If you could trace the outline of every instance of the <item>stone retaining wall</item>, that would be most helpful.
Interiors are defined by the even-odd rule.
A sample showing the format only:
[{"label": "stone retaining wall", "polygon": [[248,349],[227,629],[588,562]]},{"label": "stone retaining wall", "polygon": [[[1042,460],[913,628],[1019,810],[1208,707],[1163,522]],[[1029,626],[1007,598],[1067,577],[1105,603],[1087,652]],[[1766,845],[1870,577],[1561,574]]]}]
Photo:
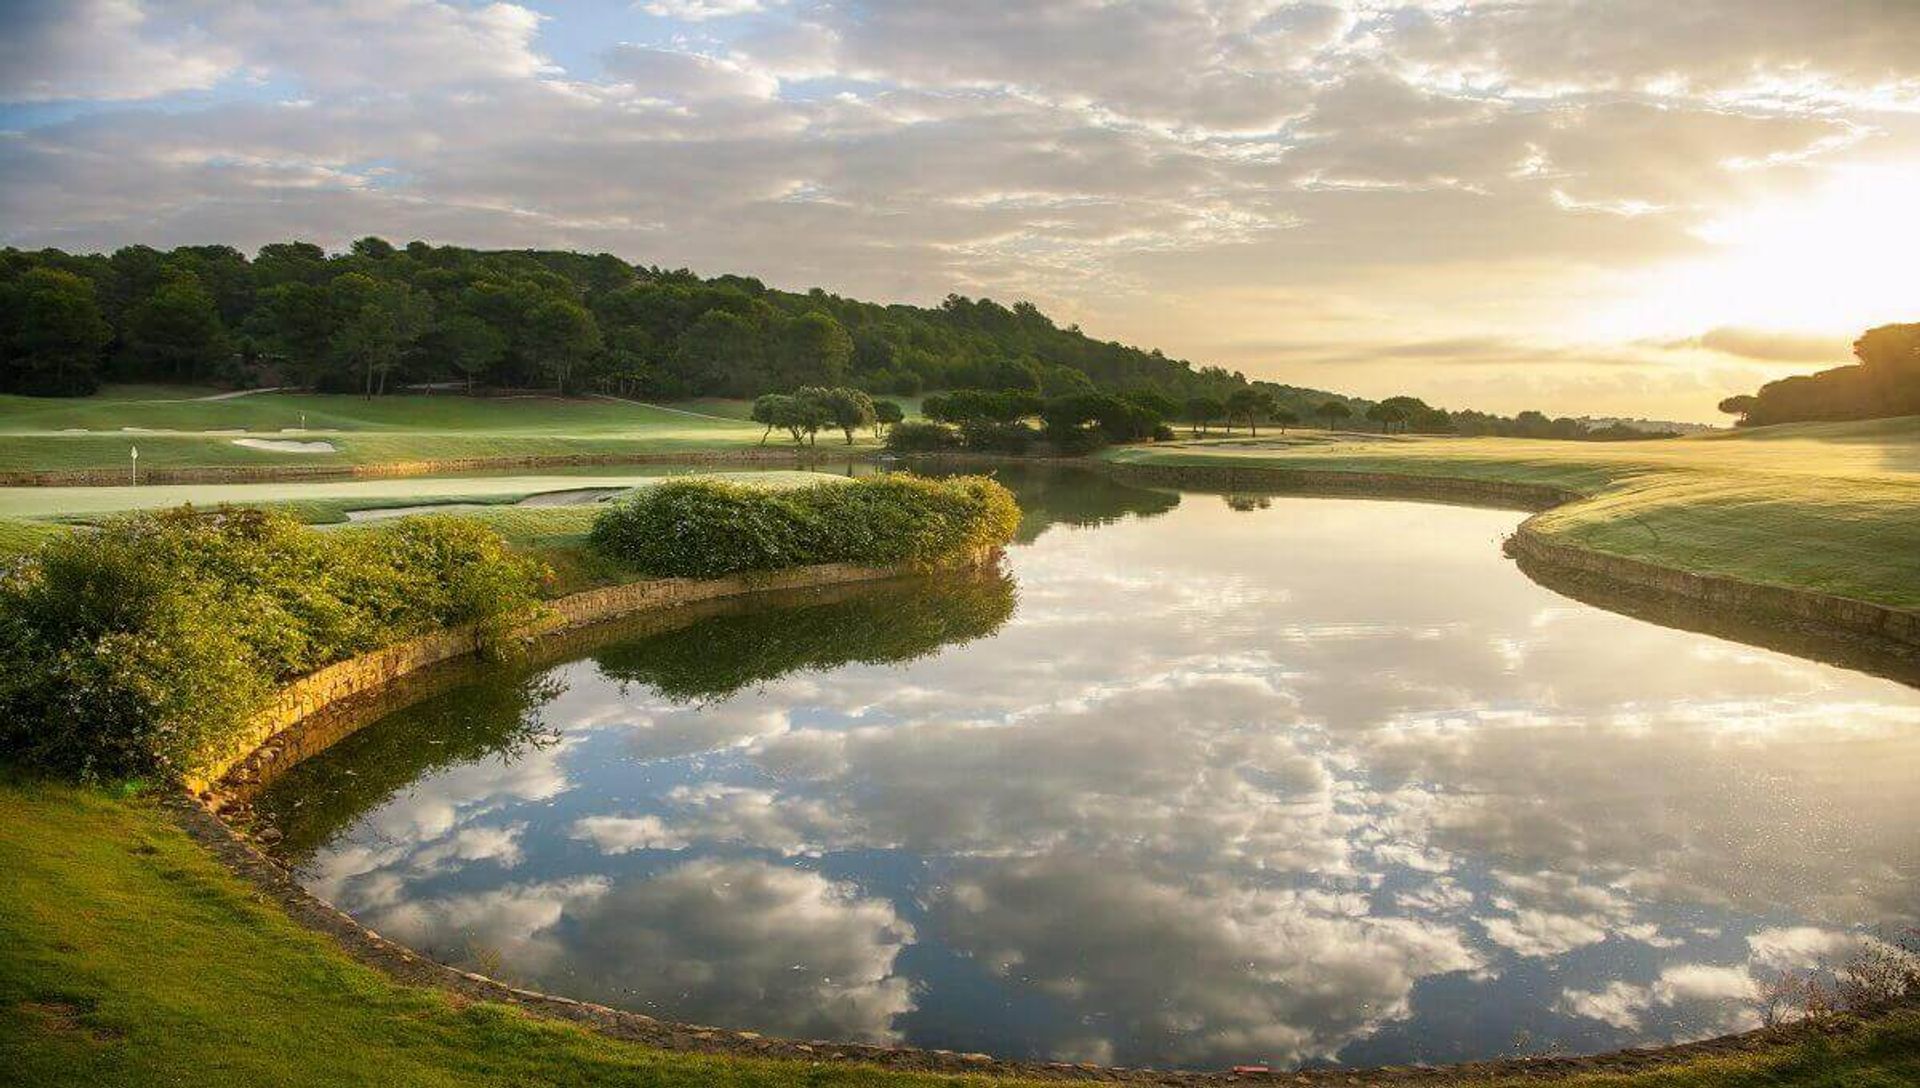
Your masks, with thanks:
[{"label": "stone retaining wall", "polygon": [[[265,745],[298,743],[298,737],[282,737],[301,722],[338,703],[367,694],[419,670],[477,652],[482,646],[482,632],[473,625],[436,632],[325,667],[282,687],[271,704],[258,713],[202,775],[184,781],[190,792],[203,793]],[[755,592],[785,590],[883,579],[905,575],[906,569],[823,564],[782,571],[755,573],[715,579],[668,578],[636,582],[585,591],[543,603],[537,615],[503,637],[530,640],[628,614]]]},{"label": "stone retaining wall", "polygon": [[1506,542],[1506,552],[1514,557],[1581,574],[1597,576],[1613,583],[1680,598],[1711,608],[1758,618],[1778,617],[1920,649],[1920,612],[1812,591],[1753,583],[1725,576],[1684,571],[1626,557],[1616,556],[1548,539],[1525,522]]},{"label": "stone retaining wall", "polygon": [[1542,484],[1404,474],[1234,465],[1163,465],[1110,462],[1102,464],[1107,472],[1121,479],[1143,483],[1233,491],[1277,490],[1297,494],[1395,498],[1447,502],[1536,511],[1556,506],[1580,497],[1574,492]]}]

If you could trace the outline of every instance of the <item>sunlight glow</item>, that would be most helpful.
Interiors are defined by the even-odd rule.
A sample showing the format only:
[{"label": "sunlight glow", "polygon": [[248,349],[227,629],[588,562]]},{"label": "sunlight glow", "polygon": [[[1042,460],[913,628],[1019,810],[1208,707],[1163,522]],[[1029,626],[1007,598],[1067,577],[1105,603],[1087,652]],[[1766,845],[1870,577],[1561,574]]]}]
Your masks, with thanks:
[{"label": "sunlight glow", "polygon": [[1611,331],[1631,330],[1636,335],[1694,335],[1708,329],[1729,326],[1852,336],[1872,325],[1910,318],[1912,310],[1912,256],[1920,247],[1920,162],[1890,165],[1840,167],[1830,172],[1826,182],[1804,197],[1766,202],[1734,210],[1702,225],[1694,232],[1718,251],[1705,257],[1674,264],[1647,277],[1626,311],[1607,316]]}]

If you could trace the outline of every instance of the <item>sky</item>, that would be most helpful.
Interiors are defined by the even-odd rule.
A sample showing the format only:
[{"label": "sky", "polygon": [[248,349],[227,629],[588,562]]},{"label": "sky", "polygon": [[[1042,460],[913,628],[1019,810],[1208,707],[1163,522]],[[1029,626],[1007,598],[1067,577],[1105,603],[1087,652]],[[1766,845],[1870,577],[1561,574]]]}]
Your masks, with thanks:
[{"label": "sky", "polygon": [[1772,378],[1840,364],[1865,327],[1920,318],[1920,51],[1920,0],[1454,0],[1019,2],[976,0],[598,0],[520,4],[414,0],[0,0],[0,244],[80,250],[306,239],[337,249],[362,235],[460,245],[571,248],[880,301],[936,302],[950,292],[1032,302],[1091,333],[1260,377],[1375,397],[1408,393],[1451,408],[1713,420],[1718,399]]}]

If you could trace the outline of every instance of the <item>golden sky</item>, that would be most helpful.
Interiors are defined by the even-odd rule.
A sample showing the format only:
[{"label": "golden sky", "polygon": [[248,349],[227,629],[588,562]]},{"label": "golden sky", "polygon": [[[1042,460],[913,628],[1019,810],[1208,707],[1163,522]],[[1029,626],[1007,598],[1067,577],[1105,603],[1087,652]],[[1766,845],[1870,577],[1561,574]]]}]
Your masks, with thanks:
[{"label": "golden sky", "polygon": [[950,292],[1032,301],[1093,333],[1274,379],[1374,396],[1408,392],[1446,406],[1711,420],[1715,401],[1767,379],[1845,362],[1847,343],[1869,324],[1919,319],[1920,1],[1636,0],[1255,2],[656,0],[526,4],[383,0],[228,3],[79,0],[7,5],[0,18],[0,241],[81,249],[305,238],[337,247],[362,234],[460,244],[578,248],[872,299],[933,302]]}]

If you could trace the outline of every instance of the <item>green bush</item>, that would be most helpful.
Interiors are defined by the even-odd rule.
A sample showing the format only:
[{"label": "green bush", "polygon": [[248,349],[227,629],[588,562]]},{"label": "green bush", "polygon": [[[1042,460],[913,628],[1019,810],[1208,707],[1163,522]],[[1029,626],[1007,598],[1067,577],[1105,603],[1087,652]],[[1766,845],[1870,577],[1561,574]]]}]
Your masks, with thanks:
[{"label": "green bush", "polygon": [[1004,545],[1017,527],[1020,512],[1010,492],[987,477],[964,477],[942,480],[899,474],[820,484],[782,491],[717,481],[693,480],[658,484],[604,509],[596,519],[590,538],[594,550],[652,576],[708,577],[823,563],[930,566]]},{"label": "green bush", "polygon": [[887,449],[897,452],[920,453],[956,449],[960,444],[959,434],[953,428],[941,423],[917,421],[898,422],[889,428],[885,444]]},{"label": "green bush", "polygon": [[239,509],[183,509],[118,518],[98,531],[59,537],[0,572],[0,756],[86,777],[177,776],[197,773],[270,697],[276,685],[323,666],[437,628],[460,623],[500,623],[533,603],[540,571],[483,527],[444,517],[408,518],[378,529],[318,533],[281,514]]}]

